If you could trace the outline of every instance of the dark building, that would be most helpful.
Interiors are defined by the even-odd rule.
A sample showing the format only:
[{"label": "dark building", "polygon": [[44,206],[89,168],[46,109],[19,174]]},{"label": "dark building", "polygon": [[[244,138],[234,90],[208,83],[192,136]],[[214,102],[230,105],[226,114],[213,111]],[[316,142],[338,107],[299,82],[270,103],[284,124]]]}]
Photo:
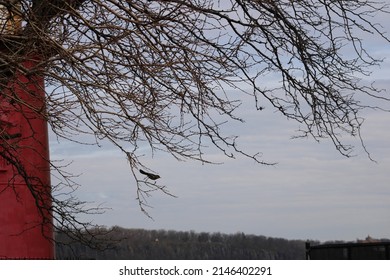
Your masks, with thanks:
[{"label": "dark building", "polygon": [[312,245],[308,241],[306,244],[306,259],[311,260],[390,260],[390,242],[388,241],[386,242],[374,241],[372,242],[361,242],[355,243],[351,242],[347,243]]}]

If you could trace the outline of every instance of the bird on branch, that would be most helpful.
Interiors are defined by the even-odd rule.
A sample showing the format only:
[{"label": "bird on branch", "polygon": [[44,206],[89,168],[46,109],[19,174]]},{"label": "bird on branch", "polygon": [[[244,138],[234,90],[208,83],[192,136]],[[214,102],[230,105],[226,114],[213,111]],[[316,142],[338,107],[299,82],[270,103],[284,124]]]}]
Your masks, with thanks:
[{"label": "bird on branch", "polygon": [[156,180],[160,178],[160,176],[156,174],[151,173],[144,171],[141,169],[139,170],[141,174],[146,175],[149,179],[154,180]]}]

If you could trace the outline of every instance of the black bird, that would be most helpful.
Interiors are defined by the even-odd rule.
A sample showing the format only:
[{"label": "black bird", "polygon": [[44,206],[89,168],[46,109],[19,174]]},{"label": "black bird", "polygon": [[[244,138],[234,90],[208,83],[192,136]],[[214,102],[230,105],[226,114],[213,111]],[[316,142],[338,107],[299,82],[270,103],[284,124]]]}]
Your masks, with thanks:
[{"label": "black bird", "polygon": [[159,175],[147,172],[140,169],[141,170],[139,170],[141,174],[146,175],[149,179],[154,180],[156,180],[160,178],[160,176]]}]

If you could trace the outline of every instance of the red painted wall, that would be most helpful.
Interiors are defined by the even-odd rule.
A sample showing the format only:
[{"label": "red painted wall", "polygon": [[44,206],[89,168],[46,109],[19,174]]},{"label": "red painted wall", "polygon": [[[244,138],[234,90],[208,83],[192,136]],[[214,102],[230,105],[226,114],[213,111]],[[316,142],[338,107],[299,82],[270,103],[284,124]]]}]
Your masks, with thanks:
[{"label": "red painted wall", "polygon": [[[36,77],[33,72],[25,75],[19,74],[16,80],[9,82],[10,90],[6,89],[0,92],[0,133],[4,136],[0,138],[3,148],[0,144],[0,152],[9,151],[20,160],[26,171],[32,178],[30,188],[34,189],[35,199],[24,179],[18,175],[22,171],[14,169],[16,168],[0,156],[0,259],[54,259],[53,229],[51,213],[50,174],[47,122],[40,114],[45,111],[44,90],[44,82],[43,77]],[[40,61],[32,59],[24,63],[25,68],[30,69]],[[38,211],[37,203],[45,210]],[[24,102],[13,102],[12,99],[19,99]]]}]

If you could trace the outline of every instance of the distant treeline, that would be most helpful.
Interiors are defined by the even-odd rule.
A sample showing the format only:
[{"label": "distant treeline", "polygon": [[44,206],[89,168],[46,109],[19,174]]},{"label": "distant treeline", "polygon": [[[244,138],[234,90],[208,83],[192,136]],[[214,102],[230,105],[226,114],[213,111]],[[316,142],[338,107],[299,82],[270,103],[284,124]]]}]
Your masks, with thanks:
[{"label": "distant treeline", "polygon": [[84,233],[82,238],[89,242],[76,242],[68,237],[66,233],[56,233],[56,259],[86,259],[141,260],[166,259],[189,260],[215,260],[222,259],[253,260],[257,259],[272,260],[284,260],[305,259],[305,241],[299,240],[291,240],[239,233],[233,234],[212,233],[188,231],[158,230],[128,229],[117,227],[107,229],[94,229]]}]

